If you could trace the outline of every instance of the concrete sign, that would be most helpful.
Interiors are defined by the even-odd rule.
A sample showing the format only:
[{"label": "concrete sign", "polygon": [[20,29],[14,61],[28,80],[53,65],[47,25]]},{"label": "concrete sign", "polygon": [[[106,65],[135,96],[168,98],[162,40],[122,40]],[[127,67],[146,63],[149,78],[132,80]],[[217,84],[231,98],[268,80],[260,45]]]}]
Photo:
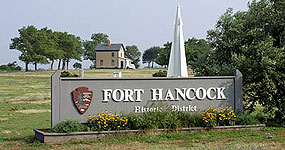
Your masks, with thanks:
[{"label": "concrete sign", "polygon": [[210,106],[219,108],[225,106],[232,106],[235,111],[243,109],[242,100],[242,75],[237,69],[234,76],[203,77],[181,78],[72,78],[60,77],[60,71],[56,71],[52,76],[52,127],[61,121],[70,119],[85,122],[88,116],[99,113],[104,110],[107,110],[113,113],[141,113],[151,111],[160,111],[166,107],[171,111],[190,112],[200,112],[205,110]]}]

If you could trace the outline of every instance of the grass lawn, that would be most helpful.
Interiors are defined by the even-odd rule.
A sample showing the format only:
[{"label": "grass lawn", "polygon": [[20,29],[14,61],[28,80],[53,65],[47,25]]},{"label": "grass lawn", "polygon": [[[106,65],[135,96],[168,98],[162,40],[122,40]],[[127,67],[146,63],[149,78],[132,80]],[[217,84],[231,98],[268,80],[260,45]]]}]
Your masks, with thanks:
[{"label": "grass lawn", "polygon": [[[8,101],[29,100],[45,100],[50,99],[51,78],[50,78],[54,71],[40,71],[36,72],[33,71],[29,72],[20,72],[4,73],[0,73],[0,101]],[[139,69],[135,70],[127,69],[122,70],[122,69],[113,70],[109,69],[96,69],[92,70],[85,70],[84,75],[86,77],[112,77],[113,73],[121,70],[123,77],[139,77],[141,78],[152,77],[152,74],[160,70],[161,69]],[[73,70],[69,72],[79,74],[79,70]],[[190,70],[189,71],[189,75],[193,75]]]},{"label": "grass lawn", "polygon": [[[158,136],[150,135],[140,135],[115,137],[111,137],[102,139],[82,141],[73,141],[65,143],[55,144],[44,144],[34,140],[34,134],[33,129],[38,128],[49,128],[51,115],[50,110],[50,77],[53,71],[42,71],[38,72],[24,72],[4,73],[0,74],[0,149],[86,149],[171,149],[259,149],[274,149],[278,150],[285,149],[285,128],[275,128],[271,127],[261,131],[241,131],[219,132],[209,132],[185,134],[171,133],[173,134],[163,134]],[[112,77],[112,72],[117,71],[122,71],[123,77],[151,77],[152,73],[157,72],[158,69],[141,69],[136,70],[91,70],[85,71],[85,77]],[[271,139],[267,139],[264,133],[269,133],[274,137]],[[74,73],[78,73],[78,71],[73,71]]]}]

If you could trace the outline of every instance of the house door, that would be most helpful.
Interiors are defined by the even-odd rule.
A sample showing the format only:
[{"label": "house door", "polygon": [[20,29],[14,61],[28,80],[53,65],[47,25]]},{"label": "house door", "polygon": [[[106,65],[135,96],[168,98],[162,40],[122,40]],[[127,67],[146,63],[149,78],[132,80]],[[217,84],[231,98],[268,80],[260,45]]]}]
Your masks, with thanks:
[{"label": "house door", "polygon": [[124,67],[124,61],[121,61],[121,69],[125,68]]}]

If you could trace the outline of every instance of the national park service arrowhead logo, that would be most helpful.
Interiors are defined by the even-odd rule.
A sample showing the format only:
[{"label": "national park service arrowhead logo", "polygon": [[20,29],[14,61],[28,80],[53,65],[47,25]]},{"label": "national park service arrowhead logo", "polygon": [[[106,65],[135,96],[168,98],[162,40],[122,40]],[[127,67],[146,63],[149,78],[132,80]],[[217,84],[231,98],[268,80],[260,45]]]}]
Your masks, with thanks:
[{"label": "national park service arrowhead logo", "polygon": [[80,113],[83,114],[86,112],[90,105],[92,100],[93,95],[93,91],[88,90],[88,88],[86,87],[80,87],[76,89],[72,92],[72,94],[74,103]]}]

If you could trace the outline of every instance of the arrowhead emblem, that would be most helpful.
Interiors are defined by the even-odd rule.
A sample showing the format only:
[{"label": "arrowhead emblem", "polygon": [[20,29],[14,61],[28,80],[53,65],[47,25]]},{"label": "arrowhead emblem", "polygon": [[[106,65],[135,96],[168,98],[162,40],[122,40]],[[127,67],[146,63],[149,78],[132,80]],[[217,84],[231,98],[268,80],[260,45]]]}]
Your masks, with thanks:
[{"label": "arrowhead emblem", "polygon": [[78,88],[73,91],[72,92],[73,100],[75,105],[80,113],[83,114],[86,112],[90,105],[93,97],[93,91],[88,90],[88,88],[86,87],[80,87]]}]

